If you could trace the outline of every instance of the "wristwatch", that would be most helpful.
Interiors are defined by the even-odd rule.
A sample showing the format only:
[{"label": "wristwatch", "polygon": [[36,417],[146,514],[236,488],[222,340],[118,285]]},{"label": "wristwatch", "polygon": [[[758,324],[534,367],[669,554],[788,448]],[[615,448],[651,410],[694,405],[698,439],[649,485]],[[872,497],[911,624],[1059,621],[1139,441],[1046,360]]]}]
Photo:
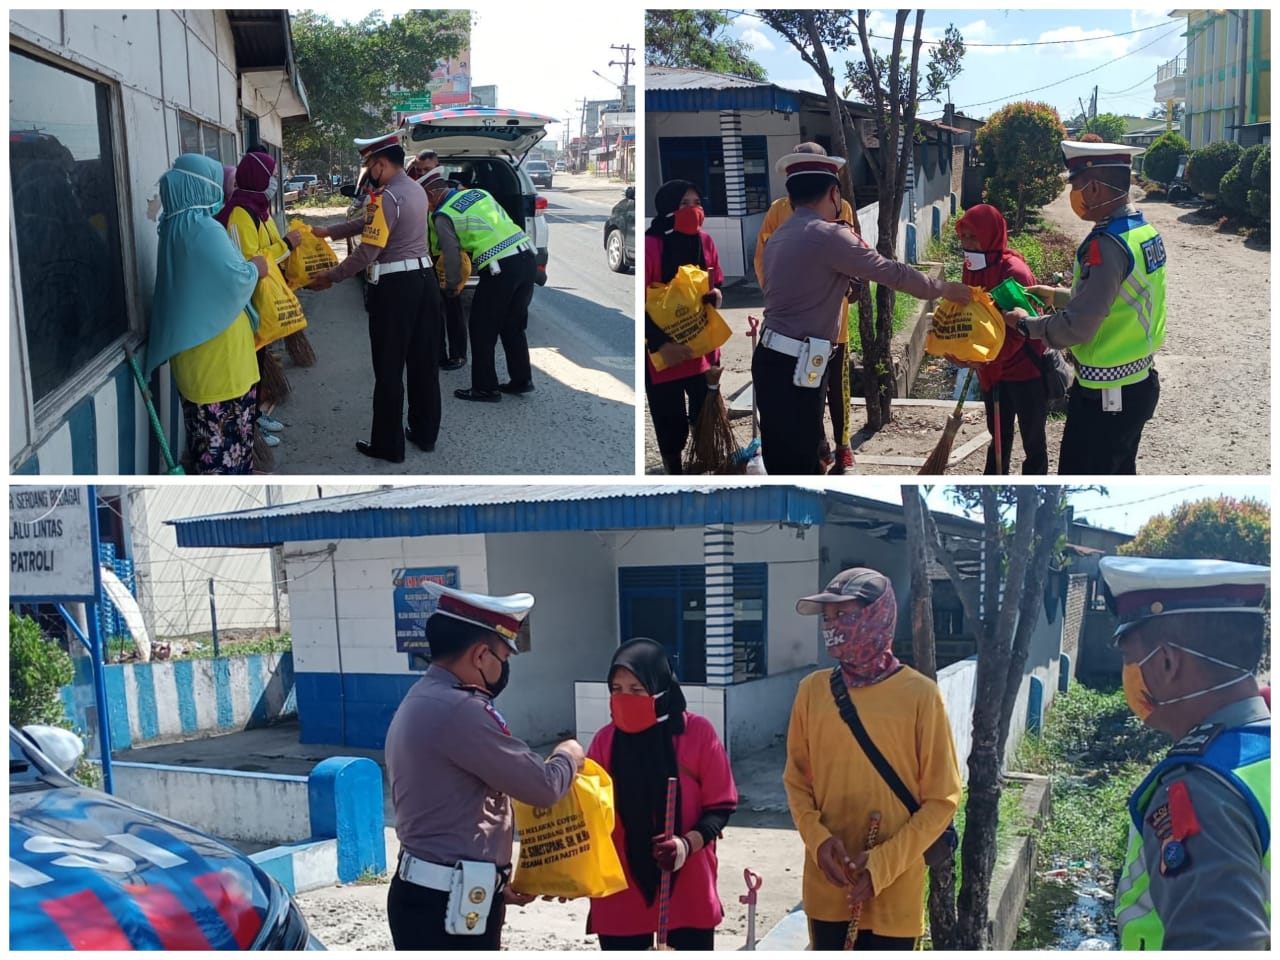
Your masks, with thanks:
[{"label": "wristwatch", "polygon": [[1031,339],[1031,336],[1025,318],[1022,318],[1017,321],[1016,327],[1017,331],[1025,338]]}]

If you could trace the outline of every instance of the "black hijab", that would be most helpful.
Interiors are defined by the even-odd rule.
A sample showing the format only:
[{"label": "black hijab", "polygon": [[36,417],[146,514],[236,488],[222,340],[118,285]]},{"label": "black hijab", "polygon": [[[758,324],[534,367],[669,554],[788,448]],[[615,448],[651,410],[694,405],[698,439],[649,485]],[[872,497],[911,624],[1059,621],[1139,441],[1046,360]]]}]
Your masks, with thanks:
[{"label": "black hijab", "polygon": [[[611,760],[617,813],[624,827],[627,859],[631,875],[646,902],[652,906],[657,894],[661,873],[652,855],[652,838],[664,832],[667,778],[679,775],[673,737],[684,732],[685,699],[663,646],[650,638],[633,638],[619,647],[612,660],[608,677],[611,682],[616,669],[624,668],[633,673],[651,695],[665,693],[656,703],[657,715],[668,717],[643,733],[631,734],[615,729]],[[680,821],[680,796],[677,788],[676,834],[682,833]]]},{"label": "black hijab", "polygon": [[654,204],[655,216],[645,234],[660,238],[663,243],[661,274],[663,283],[669,283],[674,277],[680,266],[693,264],[705,269],[706,265],[702,244],[701,233],[690,235],[676,232],[674,228],[675,213],[679,208],[683,195],[690,190],[700,193],[692,182],[678,179],[668,181],[659,188],[655,195]]}]

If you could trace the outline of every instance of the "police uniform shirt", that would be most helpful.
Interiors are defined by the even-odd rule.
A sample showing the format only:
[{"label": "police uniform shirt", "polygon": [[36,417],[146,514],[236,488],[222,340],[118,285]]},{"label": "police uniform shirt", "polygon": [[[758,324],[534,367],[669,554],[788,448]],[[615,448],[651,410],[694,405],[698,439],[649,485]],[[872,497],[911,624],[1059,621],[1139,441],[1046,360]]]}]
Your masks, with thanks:
[{"label": "police uniform shirt", "polygon": [[852,277],[885,284],[925,301],[942,296],[943,286],[909,265],[885,259],[861,240],[849,224],[824,220],[812,207],[800,207],[770,236],[764,248],[763,263],[766,276],[776,278],[764,291],[766,326],[779,334],[798,339],[817,337],[835,342],[839,340],[840,308]]},{"label": "police uniform shirt", "polygon": [[385,237],[374,238],[363,236],[362,241],[348,257],[332,270],[330,276],[336,282],[350,278],[375,261],[389,263],[428,256],[426,235],[428,212],[427,198],[421,187],[401,169],[376,193],[366,206],[365,216],[331,228],[330,235],[333,239],[345,239],[366,234],[371,222],[380,215],[385,225]]},{"label": "police uniform shirt", "polygon": [[[1045,317],[1025,320],[1030,337],[1044,341],[1050,347],[1061,349],[1090,342],[1097,334],[1121,291],[1122,285],[1130,270],[1129,252],[1123,241],[1109,234],[1100,233],[1089,244],[1096,244],[1098,262],[1089,264],[1088,273],[1072,291],[1072,298],[1065,307]],[[1136,215],[1139,211],[1131,203],[1108,220]],[[1101,227],[1108,221],[1104,221],[1094,227]]]},{"label": "police uniform shirt", "polygon": [[[1187,766],[1173,769],[1163,775],[1143,816],[1143,861],[1149,877],[1151,901],[1165,928],[1163,950],[1265,949],[1271,940],[1267,907],[1270,879],[1262,867],[1263,851],[1253,816],[1239,793],[1222,779],[1201,767]],[[1180,869],[1163,875],[1160,870],[1162,838],[1169,830],[1164,812],[1168,810],[1170,785],[1184,782],[1201,829],[1185,841],[1187,860]],[[1204,721],[1230,728],[1271,718],[1261,696],[1229,704]]]},{"label": "police uniform shirt", "polygon": [[463,859],[504,866],[510,865],[513,823],[510,796],[538,807],[549,807],[568,792],[575,773],[571,759],[560,752],[545,761],[522,740],[514,736],[488,695],[462,685],[458,678],[439,665],[432,665],[404,697],[387,731],[386,762],[400,845],[417,858],[449,866]]}]

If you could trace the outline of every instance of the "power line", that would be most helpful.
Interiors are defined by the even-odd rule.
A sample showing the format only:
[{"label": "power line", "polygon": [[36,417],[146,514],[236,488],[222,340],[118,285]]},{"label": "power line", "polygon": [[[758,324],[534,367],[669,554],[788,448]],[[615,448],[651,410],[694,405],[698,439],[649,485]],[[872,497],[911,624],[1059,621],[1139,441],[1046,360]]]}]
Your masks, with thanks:
[{"label": "power line", "polygon": [[1139,499],[1116,504],[1108,503],[1102,506],[1081,508],[1084,513],[1089,514],[1146,503],[1153,500],[1166,498],[1206,487],[1203,483],[1176,489],[1162,494],[1149,495]]},{"label": "power line", "polygon": [[1174,31],[1170,31],[1147,44],[1101,65],[1043,86],[988,101],[960,106],[956,110],[965,110],[997,103],[1009,102],[1032,93],[1040,92],[1109,67],[1122,60],[1132,56],[1172,35]]}]

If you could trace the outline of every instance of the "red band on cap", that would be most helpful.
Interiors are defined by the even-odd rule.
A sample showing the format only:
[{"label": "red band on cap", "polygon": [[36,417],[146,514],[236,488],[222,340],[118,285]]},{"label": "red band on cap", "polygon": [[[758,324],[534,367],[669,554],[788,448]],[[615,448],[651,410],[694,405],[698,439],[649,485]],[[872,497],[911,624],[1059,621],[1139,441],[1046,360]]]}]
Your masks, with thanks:
[{"label": "red band on cap", "polygon": [[1121,620],[1150,614],[1152,603],[1161,603],[1166,611],[1175,610],[1181,607],[1197,607],[1216,604],[1235,607],[1259,604],[1265,595],[1265,585],[1237,585],[1218,585],[1210,587],[1137,591],[1122,594],[1116,598],[1116,613]]},{"label": "red band on cap", "polygon": [[503,636],[513,638],[518,634],[521,624],[520,619],[471,604],[451,595],[442,595],[438,604],[438,610],[443,613],[451,614],[486,625]]},{"label": "red band on cap", "polygon": [[827,161],[802,161],[788,165],[787,170],[787,175],[789,176],[800,173],[809,172],[818,172],[835,174],[838,169],[838,165]]}]

